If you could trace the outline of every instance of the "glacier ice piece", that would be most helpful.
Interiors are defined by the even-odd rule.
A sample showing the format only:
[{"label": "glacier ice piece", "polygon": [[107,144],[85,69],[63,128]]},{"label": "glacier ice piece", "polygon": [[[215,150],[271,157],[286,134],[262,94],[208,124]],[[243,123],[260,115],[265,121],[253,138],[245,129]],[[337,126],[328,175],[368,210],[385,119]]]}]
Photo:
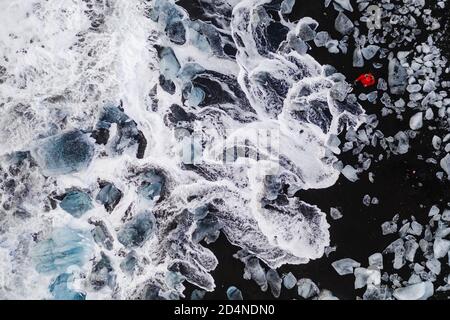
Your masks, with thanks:
[{"label": "glacier ice piece", "polygon": [[354,25],[352,21],[342,12],[340,12],[337,17],[335,21],[335,29],[342,34],[345,35],[349,34],[354,28]]},{"label": "glacier ice piece", "polygon": [[422,112],[418,112],[410,118],[409,125],[412,130],[418,130],[422,128],[423,124],[423,114]]},{"label": "glacier ice piece", "polygon": [[242,292],[238,288],[234,286],[230,286],[227,290],[226,292],[228,300],[243,300]]},{"label": "glacier ice piece", "polygon": [[92,201],[91,197],[87,193],[80,191],[71,191],[66,193],[63,199],[60,203],[60,207],[67,212],[78,219],[80,217],[88,211],[93,208]]},{"label": "glacier ice piece", "polygon": [[446,153],[448,154],[442,159],[441,158],[440,165],[443,170],[444,170],[447,175],[449,180],[450,180],[450,153]]},{"label": "glacier ice piece", "polygon": [[313,297],[319,295],[320,291],[317,285],[310,279],[306,278],[303,278],[298,281],[298,295],[304,299],[308,299]]},{"label": "glacier ice piece", "polygon": [[146,211],[139,214],[132,218],[132,220],[124,224],[118,233],[118,241],[126,247],[135,247],[140,246],[152,235],[155,230],[156,226],[156,220],[154,216],[151,212]]},{"label": "glacier ice piece", "polygon": [[89,281],[92,286],[95,290],[100,290],[107,286],[108,286],[112,289],[114,287],[116,278],[110,259],[101,251],[101,257],[98,261],[94,263],[93,267],[89,276]]},{"label": "glacier ice piece", "polygon": [[331,216],[333,220],[338,220],[342,218],[343,216],[341,212],[340,213],[339,209],[333,207],[331,208],[330,209],[330,216]]},{"label": "glacier ice piece", "polygon": [[123,195],[122,191],[117,188],[114,184],[110,183],[106,183],[102,185],[101,184],[101,189],[99,193],[98,193],[95,200],[104,205],[105,209],[109,212],[113,211],[116,206],[120,201]]},{"label": "glacier ice piece", "polygon": [[352,182],[357,182],[355,181],[359,180],[357,173],[357,170],[352,167],[353,166],[347,165],[342,169],[341,173],[348,179],[348,180]]},{"label": "glacier ice piece", "polygon": [[203,300],[205,296],[206,292],[207,291],[196,289],[194,289],[191,294],[191,300]]},{"label": "glacier ice piece", "polygon": [[394,290],[393,296],[398,300],[426,300],[431,297],[434,293],[434,287],[432,282],[426,281],[428,282],[423,282],[412,285]]},{"label": "glacier ice piece", "polygon": [[80,291],[76,291],[72,289],[73,283],[73,274],[69,273],[64,273],[57,276],[54,281],[50,284],[49,289],[55,300],[86,300],[86,293]]},{"label": "glacier ice piece", "polygon": [[275,298],[279,297],[281,292],[282,280],[277,271],[273,269],[269,269],[266,274],[266,278],[272,294]]},{"label": "glacier ice piece", "polygon": [[77,130],[78,131],[72,131],[49,137],[38,142],[38,146],[31,150],[31,154],[41,169],[44,175],[53,176],[62,175],[80,172],[89,166],[94,156],[94,145],[88,136],[82,132]]},{"label": "glacier ice piece", "polygon": [[343,275],[353,274],[353,269],[356,268],[360,267],[360,263],[350,258],[346,258],[339,260],[332,263],[333,268],[335,269],[338,274],[342,276]]},{"label": "glacier ice piece", "polygon": [[437,260],[438,259],[445,257],[448,253],[450,249],[450,241],[445,239],[439,238],[439,237],[434,240],[433,247],[434,256]]},{"label": "glacier ice piece", "polygon": [[65,272],[70,267],[75,266],[82,267],[89,257],[91,249],[91,245],[89,240],[82,232],[69,228],[59,228],[54,230],[50,238],[42,241],[38,242],[32,252],[32,256],[34,261],[36,270],[41,273]]},{"label": "glacier ice piece", "polygon": [[381,253],[375,253],[368,257],[369,267],[377,268],[380,270],[384,269],[383,268],[383,257]]},{"label": "glacier ice piece", "polygon": [[[371,60],[374,56],[375,58],[376,53],[379,51],[380,47],[376,45],[368,45],[368,46],[363,48],[362,50],[362,54],[365,60]],[[380,81],[379,80],[379,85],[380,83],[382,84],[384,82]],[[380,80],[382,80],[381,77]]]},{"label": "glacier ice piece", "polygon": [[389,70],[388,81],[390,88],[391,93],[396,95],[400,95],[404,93],[407,86],[407,77],[408,77],[406,69],[401,65],[398,59],[393,58],[389,60],[388,72]]},{"label": "glacier ice piece", "polygon": [[359,267],[354,270],[355,280],[355,284],[354,282],[355,289],[359,289],[364,287],[368,285],[376,285],[374,286],[380,285],[381,281],[381,274],[379,270],[377,269],[368,269]]},{"label": "glacier ice piece", "polygon": [[290,272],[284,276],[283,279],[283,284],[285,288],[289,290],[293,288],[294,288],[297,283],[297,280],[295,276]]}]

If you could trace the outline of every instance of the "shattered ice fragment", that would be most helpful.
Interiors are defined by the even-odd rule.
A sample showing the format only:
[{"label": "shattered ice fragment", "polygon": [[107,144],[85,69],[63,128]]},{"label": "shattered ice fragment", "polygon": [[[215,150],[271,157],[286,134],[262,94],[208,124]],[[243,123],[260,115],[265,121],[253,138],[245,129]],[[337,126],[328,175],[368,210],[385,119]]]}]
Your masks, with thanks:
[{"label": "shattered ice fragment", "polygon": [[298,281],[298,295],[304,299],[308,299],[318,295],[320,292],[319,288],[317,286],[312,280],[307,278],[303,278]]},{"label": "shattered ice fragment", "polygon": [[358,47],[356,47],[353,53],[353,67],[363,67],[364,65],[364,60],[361,49]]},{"label": "shattered ice fragment", "polygon": [[436,205],[433,205],[430,209],[428,216],[430,217],[434,217],[435,215],[439,214],[440,210],[439,209]]},{"label": "shattered ice fragment", "polygon": [[441,168],[445,171],[450,181],[450,153],[448,153],[440,162],[440,164]]},{"label": "shattered ice fragment", "polygon": [[403,94],[406,88],[408,75],[406,70],[395,57],[389,60],[389,68],[388,66],[389,72],[388,81],[390,88],[391,94],[399,95]]},{"label": "shattered ice fragment", "polygon": [[438,259],[445,257],[448,253],[450,249],[450,241],[441,238],[437,238],[434,240],[433,247],[434,256],[437,260]]},{"label": "shattered ice fragment", "polygon": [[49,289],[55,300],[85,300],[87,295],[83,292],[72,290],[73,282],[73,274],[69,273],[64,273],[59,275],[58,275],[56,279],[50,284]]},{"label": "shattered ice fragment", "polygon": [[353,166],[347,165],[342,169],[341,173],[348,179],[348,180],[352,182],[357,182],[355,181],[359,180],[357,173],[357,170],[352,167]]},{"label": "shattered ice fragment", "polygon": [[392,234],[397,232],[398,228],[397,223],[393,221],[386,221],[388,222],[384,222],[381,226],[383,235],[387,235]]},{"label": "shattered ice fragment", "polygon": [[429,270],[436,275],[439,275],[441,272],[441,263],[436,259],[431,259],[426,262],[426,265]]},{"label": "shattered ice fragment", "polygon": [[405,247],[405,259],[410,262],[414,262],[414,260],[417,250],[419,247],[419,246],[416,241],[417,240],[412,239],[407,241],[406,241],[404,245]]},{"label": "shattered ice fragment", "polygon": [[376,268],[380,269],[381,271],[383,268],[383,257],[381,253],[374,253],[376,254],[372,254],[368,259],[369,265],[369,267]]},{"label": "shattered ice fragment", "polygon": [[94,263],[93,267],[89,276],[89,281],[92,286],[95,290],[100,290],[106,286],[108,286],[112,289],[114,287],[116,278],[111,264],[111,260],[101,251],[101,257],[98,261]]},{"label": "shattered ice fragment", "polygon": [[90,242],[83,233],[69,228],[61,228],[53,231],[53,232],[50,238],[39,242],[33,250],[32,252],[32,256],[35,263],[36,270],[41,273],[64,272],[68,267],[75,266],[81,267],[88,259],[91,249]]},{"label": "shattered ice fragment", "polygon": [[191,294],[191,300],[203,300],[205,296],[206,292],[207,291],[196,289],[194,289]]},{"label": "shattered ice fragment", "polygon": [[66,194],[63,199],[60,203],[60,207],[67,212],[73,216],[78,218],[88,211],[93,208],[91,199],[89,195],[83,192],[79,191],[71,191]]},{"label": "shattered ice fragment", "polygon": [[427,282],[423,282],[394,290],[393,296],[398,300],[426,300],[432,296],[434,292],[434,288],[432,283],[428,281]]},{"label": "shattered ice fragment", "polygon": [[227,295],[228,300],[243,300],[242,292],[237,288],[234,286],[232,286],[228,288],[226,293]]},{"label": "shattered ice fragment", "polygon": [[423,127],[423,114],[422,112],[418,112],[410,118],[410,120],[409,125],[412,130],[417,130]]},{"label": "shattered ice fragment", "polygon": [[330,39],[330,35],[326,31],[322,31],[317,33],[314,39],[314,42],[317,47],[322,47],[326,45]]},{"label": "shattered ice fragment", "polygon": [[356,268],[360,267],[360,263],[350,258],[346,258],[339,260],[332,263],[333,268],[335,269],[338,274],[342,276],[343,275],[353,274],[353,269]]},{"label": "shattered ice fragment", "polygon": [[283,285],[284,285],[286,289],[290,290],[290,289],[294,288],[297,283],[297,280],[295,276],[290,272],[284,276],[283,281]]},{"label": "shattered ice fragment", "polygon": [[106,224],[102,221],[90,221],[91,224],[95,225],[95,226],[91,231],[92,236],[95,242],[100,245],[104,246],[106,249],[111,250],[113,247],[113,242],[114,240],[112,236],[108,230]]},{"label": "shattered ice fragment", "polygon": [[351,5],[350,0],[334,0],[334,2],[338,4],[338,5],[344,9],[349,11],[352,12],[353,12],[353,7]]},{"label": "shattered ice fragment", "polygon": [[365,60],[371,60],[376,54],[380,48],[379,46],[375,45],[370,45],[368,46],[363,48],[362,50],[362,54]]},{"label": "shattered ice fragment", "polygon": [[104,205],[106,210],[109,212],[113,211],[116,206],[120,201],[123,195],[123,194],[114,184],[110,183],[105,183],[102,187],[100,191],[97,195],[96,200],[100,203]]},{"label": "shattered ice fragment", "polygon": [[88,136],[80,131],[72,131],[47,138],[39,142],[37,147],[31,150],[31,154],[41,169],[44,175],[52,176],[69,174],[78,172],[88,167],[92,160],[94,155],[94,147],[93,143]]},{"label": "shattered ice fragment", "polygon": [[330,216],[331,216],[333,220],[338,220],[342,218],[343,216],[341,212],[336,208],[332,208],[334,207],[330,208]]},{"label": "shattered ice fragment", "polygon": [[118,241],[126,247],[131,247],[140,246],[152,235],[155,230],[156,226],[156,220],[154,216],[151,212],[146,211],[137,215],[130,221],[123,225],[117,236],[118,237]]},{"label": "shattered ice fragment", "polygon": [[344,35],[348,34],[353,30],[354,26],[353,22],[342,12],[340,12],[337,17],[335,21],[335,29],[339,32]]},{"label": "shattered ice fragment", "polygon": [[355,289],[359,289],[364,287],[368,285],[379,285],[381,282],[381,274],[379,270],[377,269],[373,269],[359,268],[361,267],[354,269],[355,281]]},{"label": "shattered ice fragment", "polygon": [[271,292],[275,298],[279,297],[281,292],[282,280],[277,271],[273,269],[269,269],[266,275],[267,281],[271,290]]},{"label": "shattered ice fragment", "polygon": [[332,292],[328,290],[322,290],[317,298],[317,300],[340,300],[335,296],[334,296]]}]

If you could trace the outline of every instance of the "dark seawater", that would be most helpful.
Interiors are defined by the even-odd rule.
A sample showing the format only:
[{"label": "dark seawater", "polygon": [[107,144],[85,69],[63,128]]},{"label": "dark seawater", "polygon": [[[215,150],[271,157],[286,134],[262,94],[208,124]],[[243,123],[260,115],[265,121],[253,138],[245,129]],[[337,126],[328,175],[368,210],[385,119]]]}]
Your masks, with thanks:
[{"label": "dark seawater", "polygon": [[[414,215],[421,224],[428,224],[428,210],[434,204],[441,206],[449,202],[450,183],[438,181],[435,175],[439,167],[432,164],[426,164],[424,160],[417,160],[420,154],[425,159],[433,156],[432,138],[435,133],[423,129],[419,136],[410,142],[410,151],[404,156],[393,156],[378,163],[373,162],[369,171],[360,176],[360,181],[352,183],[342,176],[334,186],[328,189],[303,191],[297,194],[300,199],[318,206],[323,211],[328,213],[331,207],[338,207],[345,216],[336,222],[329,217],[331,246],[337,246],[337,251],[305,265],[295,266],[289,265],[278,269],[280,274],[291,272],[298,278],[310,278],[322,289],[331,290],[339,299],[354,299],[364,293],[365,289],[354,290],[354,275],[339,276],[330,264],[342,258],[353,258],[364,266],[368,265],[367,259],[371,254],[383,251],[388,244],[397,239],[397,235],[382,236],[381,224],[399,213],[401,221]],[[216,282],[216,291],[206,294],[205,299],[226,299],[226,290],[231,284],[241,289],[244,299],[255,300],[274,299],[269,288],[267,292],[262,292],[255,282],[242,279],[244,265],[232,257],[239,249],[230,245],[222,234],[217,242],[208,246],[219,260],[219,265],[212,274]],[[351,82],[364,72],[372,72],[377,78],[381,77],[387,80],[387,59],[381,62],[385,63],[386,68],[376,69],[367,64],[365,68],[353,68],[352,61],[353,46],[349,45],[349,55],[331,54],[325,49],[313,47],[309,52],[321,65],[330,64],[347,77],[347,81]],[[311,0],[297,0],[293,13],[288,17],[292,22],[304,17],[311,17],[319,22],[318,31],[328,31],[334,40],[341,38],[334,28],[334,21],[338,13],[330,8],[323,10],[323,1]],[[387,136],[408,128],[408,119],[412,114],[405,113],[403,122],[393,116],[381,117],[381,101],[374,105],[361,103],[368,114],[377,114],[380,121],[379,129]],[[184,0],[177,3],[188,10],[192,19],[202,19],[201,9],[196,1]],[[299,299],[295,288],[287,291],[283,286],[280,299]],[[368,207],[362,204],[362,199],[366,194],[379,199],[381,203]],[[339,157],[346,163],[355,164],[355,157],[349,152]],[[384,256],[385,271],[392,275],[390,256]],[[368,172],[374,172],[375,182],[371,184],[368,178]],[[407,281],[410,271],[405,267],[406,274],[396,271]],[[189,299],[192,286],[187,285],[186,296]],[[448,274],[448,265],[443,265],[442,274]],[[365,89],[355,88],[354,94],[358,95]],[[373,149],[369,151],[377,156],[381,150]],[[353,20],[357,18],[357,13],[347,15]],[[446,298],[438,294],[434,298]],[[426,39],[427,35],[423,34],[420,39]],[[346,142],[343,134],[341,141]],[[365,91],[372,91],[373,87]]]}]

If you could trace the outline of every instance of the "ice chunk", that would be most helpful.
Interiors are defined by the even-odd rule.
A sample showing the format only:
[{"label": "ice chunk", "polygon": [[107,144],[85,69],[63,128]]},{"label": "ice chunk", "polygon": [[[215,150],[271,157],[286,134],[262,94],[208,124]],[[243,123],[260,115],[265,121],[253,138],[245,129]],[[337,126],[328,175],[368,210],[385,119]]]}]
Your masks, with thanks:
[{"label": "ice chunk", "polygon": [[330,37],[329,33],[325,31],[322,31],[317,33],[314,39],[314,42],[317,47],[322,47],[326,45],[330,39]]},{"label": "ice chunk", "polygon": [[282,280],[277,271],[273,269],[269,269],[266,275],[267,281],[270,287],[272,293],[275,298],[279,297],[281,292]]},{"label": "ice chunk", "polygon": [[340,300],[335,296],[334,296],[332,292],[328,290],[322,290],[317,298],[317,300]]},{"label": "ice chunk", "polygon": [[344,9],[349,11],[352,12],[353,12],[353,7],[351,5],[350,0],[334,0],[334,2],[338,4],[338,5]]},{"label": "ice chunk", "polygon": [[393,296],[398,300],[426,300],[432,296],[434,292],[434,288],[432,283],[428,281],[427,282],[423,282],[394,290]]},{"label": "ice chunk", "polygon": [[335,269],[338,274],[342,276],[343,275],[353,274],[353,269],[356,268],[360,267],[360,263],[350,258],[346,258],[339,260],[332,263],[333,268]]},{"label": "ice chunk", "polygon": [[387,300],[391,298],[391,291],[385,286],[380,286],[368,285],[366,290],[363,296],[363,300]]},{"label": "ice chunk", "polygon": [[[362,50],[362,54],[365,60],[371,60],[376,54],[380,48],[379,46],[375,45],[370,45],[368,46],[363,48]],[[384,83],[380,81],[379,83]],[[381,78],[380,80],[382,80]]]},{"label": "ice chunk", "polygon": [[103,204],[106,210],[110,212],[113,211],[116,206],[120,201],[123,195],[123,194],[114,184],[110,183],[104,183],[100,191],[97,195],[96,199],[99,203]]},{"label": "ice chunk", "polygon": [[340,12],[337,17],[335,21],[335,29],[339,32],[344,35],[348,34],[353,30],[354,26],[353,22],[342,12]]},{"label": "ice chunk", "polygon": [[133,274],[137,265],[138,261],[137,255],[136,254],[134,250],[132,250],[127,254],[122,262],[121,261],[120,267],[124,272],[129,274]]},{"label": "ice chunk", "polygon": [[205,296],[206,292],[207,291],[196,289],[194,289],[191,294],[191,300],[203,300]]},{"label": "ice chunk", "polygon": [[393,148],[392,149],[393,152],[397,154],[406,154],[409,150],[409,139],[407,135],[402,131],[400,131],[394,136],[395,142],[395,144]]},{"label": "ice chunk", "polygon": [[262,291],[266,291],[268,286],[268,285],[265,272],[260,263],[259,259],[255,257],[250,256],[242,259],[241,260],[245,263],[244,274],[243,278],[249,280],[251,279],[255,281],[261,288]]},{"label": "ice chunk", "polygon": [[430,217],[434,217],[435,215],[439,214],[440,210],[439,209],[436,205],[433,205],[430,209],[428,216]]},{"label": "ice chunk", "polygon": [[400,95],[404,93],[407,85],[407,80],[408,76],[406,70],[395,57],[389,60],[389,68],[388,66],[389,72],[388,81],[390,88],[392,94]]},{"label": "ice chunk", "polygon": [[333,206],[330,210],[330,217],[331,215],[332,219],[337,220],[341,219],[343,216],[341,212],[336,208],[333,208]]},{"label": "ice chunk", "polygon": [[99,261],[95,262],[90,275],[89,276],[89,281],[92,286],[95,290],[100,290],[106,286],[109,286],[111,289],[114,288],[115,280],[115,274],[114,274],[110,259],[101,251],[101,258]]},{"label": "ice chunk", "polygon": [[364,65],[364,61],[361,49],[360,47],[356,47],[354,50],[353,55],[353,67],[363,67]]},{"label": "ice chunk", "polygon": [[92,200],[90,196],[84,192],[78,191],[71,191],[66,194],[63,199],[60,203],[60,207],[67,212],[73,216],[77,218],[81,217],[85,213],[94,207],[92,205]]},{"label": "ice chunk", "polygon": [[440,164],[441,168],[445,171],[450,181],[450,153],[448,153],[440,162]]},{"label": "ice chunk", "polygon": [[140,246],[152,235],[155,230],[156,226],[156,220],[153,213],[147,211],[137,215],[130,221],[125,224],[118,233],[118,241],[126,247],[133,247]]},{"label": "ice chunk", "polygon": [[431,259],[426,262],[426,265],[429,270],[436,275],[439,275],[441,272],[441,263],[436,259]]},{"label": "ice chunk", "polygon": [[414,222],[411,222],[410,227],[408,231],[408,233],[416,236],[420,236],[422,234],[423,230],[423,226],[416,221],[412,221]]},{"label": "ice chunk", "polygon": [[73,282],[73,274],[69,273],[64,273],[57,276],[55,280],[50,284],[49,289],[55,300],[85,300],[87,295],[83,292],[72,290]]},{"label": "ice chunk", "polygon": [[52,176],[61,175],[79,172],[88,167],[92,160],[94,155],[94,145],[88,136],[80,131],[72,131],[47,138],[40,141],[37,147],[31,150],[31,154],[41,169],[44,175]]},{"label": "ice chunk", "polygon": [[438,259],[445,257],[448,253],[450,249],[450,241],[441,238],[437,238],[434,240],[433,247],[434,256],[437,260]]},{"label": "ice chunk", "polygon": [[82,232],[68,228],[60,228],[55,230],[54,230],[50,238],[42,241],[38,242],[32,252],[33,261],[35,262],[37,271],[41,273],[61,272],[65,272],[68,267],[75,266],[81,267],[88,260],[91,249],[90,241],[88,239]]},{"label": "ice chunk", "polygon": [[94,240],[97,244],[102,245],[110,251],[113,247],[113,242],[114,240],[112,236],[108,230],[106,224],[102,221],[92,221],[92,220],[89,222],[95,226],[91,231],[92,236]]},{"label": "ice chunk", "polygon": [[312,280],[307,278],[303,278],[298,281],[298,295],[304,299],[308,299],[318,295],[320,292],[319,288],[317,286]]},{"label": "ice chunk", "polygon": [[383,269],[383,257],[381,253],[377,253],[373,254],[368,258],[369,266],[374,268]]},{"label": "ice chunk", "polygon": [[418,130],[422,128],[423,124],[423,114],[422,112],[418,112],[410,118],[409,125],[412,130]]},{"label": "ice chunk", "polygon": [[220,235],[220,231],[223,227],[223,223],[219,221],[216,216],[209,215],[204,218],[196,222],[197,227],[193,233],[192,238],[195,243],[199,243],[201,241],[206,238],[206,243],[212,243],[216,241]]},{"label": "ice chunk", "polygon": [[150,170],[143,175],[143,180],[144,180],[138,190],[139,194],[141,195],[146,199],[152,201],[158,199],[163,191],[164,186],[165,182],[165,177],[160,173],[153,170]]},{"label": "ice chunk", "polygon": [[379,285],[381,282],[381,275],[380,270],[376,269],[356,268],[354,272],[355,278],[355,289],[359,289],[364,287],[368,285]]},{"label": "ice chunk", "polygon": [[392,234],[397,232],[398,228],[397,223],[393,221],[386,221],[388,222],[384,222],[381,226],[383,235],[387,235]]},{"label": "ice chunk", "polygon": [[284,276],[283,280],[283,284],[285,287],[285,288],[290,290],[290,289],[294,288],[297,283],[297,280],[295,276],[290,272]]},{"label": "ice chunk", "polygon": [[234,286],[232,286],[228,288],[226,293],[229,300],[243,300],[242,292],[237,288]]},{"label": "ice chunk", "polygon": [[357,170],[352,167],[353,166],[347,165],[342,169],[342,172],[341,172],[348,180],[352,182],[357,182],[355,181],[359,180],[359,179],[357,175]]},{"label": "ice chunk", "polygon": [[417,250],[420,247],[414,239],[412,239],[405,242],[405,259],[410,262],[414,262],[414,260]]}]

